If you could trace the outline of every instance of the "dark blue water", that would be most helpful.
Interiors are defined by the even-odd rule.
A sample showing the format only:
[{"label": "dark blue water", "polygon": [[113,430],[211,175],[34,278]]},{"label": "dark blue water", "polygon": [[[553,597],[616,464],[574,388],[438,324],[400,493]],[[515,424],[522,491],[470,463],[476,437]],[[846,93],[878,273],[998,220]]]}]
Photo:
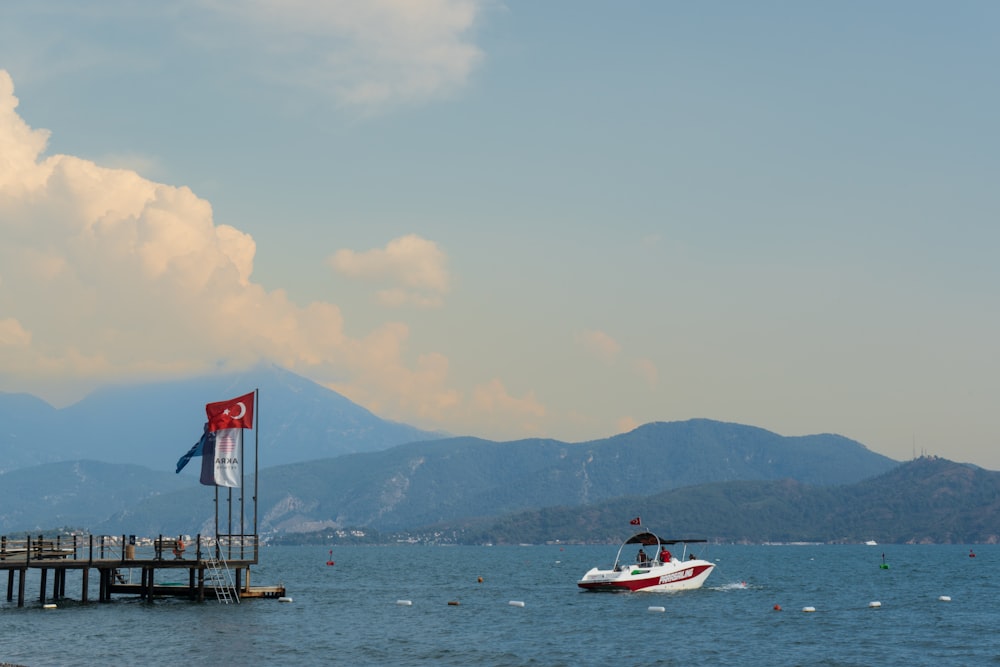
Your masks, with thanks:
[{"label": "dark blue water", "polygon": [[[21,609],[0,599],[0,660],[34,667],[88,665],[448,665],[1000,665],[1000,546],[977,546],[974,560],[962,546],[709,546],[697,554],[718,563],[703,589],[678,593],[599,594],[579,591],[574,583],[593,565],[610,565],[617,547],[574,546],[492,547],[335,547],[335,565],[327,568],[328,547],[275,547],[263,549],[252,584],[284,584],[293,603],[252,599],[233,606],[162,599],[151,604],[122,598],[108,604],[59,601],[57,610],[43,610],[37,601],[37,579],[29,581],[29,605]],[[67,596],[79,598],[80,575],[69,575]],[[878,568],[883,551],[891,568]]]}]

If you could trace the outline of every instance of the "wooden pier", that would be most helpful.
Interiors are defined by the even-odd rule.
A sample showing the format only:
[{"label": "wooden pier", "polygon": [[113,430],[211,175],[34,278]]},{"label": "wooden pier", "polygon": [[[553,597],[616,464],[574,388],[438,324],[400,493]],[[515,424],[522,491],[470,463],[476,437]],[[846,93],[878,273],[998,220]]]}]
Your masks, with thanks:
[{"label": "wooden pier", "polygon": [[67,572],[81,572],[81,603],[90,600],[90,578],[93,571],[97,573],[98,602],[109,602],[116,595],[136,596],[150,602],[161,596],[183,597],[193,600],[217,599],[221,602],[235,602],[247,598],[281,598],[286,594],[283,586],[250,586],[250,566],[258,563],[259,543],[257,535],[220,535],[217,539],[198,536],[189,544],[175,536],[161,536],[151,539],[128,539],[124,536],[89,536],[25,537],[0,536],[0,571],[7,570],[6,600],[13,601],[16,589],[18,607],[24,607],[28,573],[33,570],[39,572],[39,602],[43,605],[66,598]]}]

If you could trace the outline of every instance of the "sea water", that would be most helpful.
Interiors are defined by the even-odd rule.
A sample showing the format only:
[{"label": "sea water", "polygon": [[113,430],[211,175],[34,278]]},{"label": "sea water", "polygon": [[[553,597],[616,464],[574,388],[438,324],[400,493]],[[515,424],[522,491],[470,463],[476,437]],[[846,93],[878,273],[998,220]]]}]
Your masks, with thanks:
[{"label": "sea water", "polygon": [[966,546],[781,545],[777,546],[700,545],[697,554],[717,564],[703,589],[676,593],[598,593],[581,591],[575,584],[590,567],[611,565],[618,546],[581,545],[438,547],[404,545],[389,547],[333,547],[333,567],[328,547],[265,547],[252,574],[252,585],[284,584],[291,602],[257,599],[235,605],[160,598],[151,603],[120,597],[109,603],[80,603],[80,574],[68,574],[65,599],[49,610],[39,603],[37,573],[29,577],[26,607],[0,598],[0,661],[36,667],[88,665],[552,665],[1000,665],[1000,546],[976,546],[974,559]]}]

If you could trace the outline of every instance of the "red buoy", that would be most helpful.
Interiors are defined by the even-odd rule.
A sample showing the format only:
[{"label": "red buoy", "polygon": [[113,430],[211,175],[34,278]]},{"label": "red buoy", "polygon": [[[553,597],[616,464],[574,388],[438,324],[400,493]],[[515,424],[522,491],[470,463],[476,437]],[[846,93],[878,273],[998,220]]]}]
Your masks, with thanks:
[{"label": "red buoy", "polygon": [[336,563],[332,560],[332,551],[331,549],[329,553],[331,558],[331,559],[325,562],[327,566],[332,566]]}]

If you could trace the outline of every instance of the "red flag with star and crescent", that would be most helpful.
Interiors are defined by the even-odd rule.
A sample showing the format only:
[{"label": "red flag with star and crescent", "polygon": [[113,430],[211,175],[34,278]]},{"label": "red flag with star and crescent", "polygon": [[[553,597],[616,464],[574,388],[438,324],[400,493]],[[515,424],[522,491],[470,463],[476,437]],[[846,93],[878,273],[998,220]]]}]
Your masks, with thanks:
[{"label": "red flag with star and crescent", "polygon": [[254,393],[252,392],[229,400],[206,404],[206,413],[208,420],[208,430],[212,432],[227,429],[234,429],[238,428],[253,429]]},{"label": "red flag with star and crescent", "polygon": [[630,525],[637,526],[641,525],[641,518],[637,516],[629,521]]}]

